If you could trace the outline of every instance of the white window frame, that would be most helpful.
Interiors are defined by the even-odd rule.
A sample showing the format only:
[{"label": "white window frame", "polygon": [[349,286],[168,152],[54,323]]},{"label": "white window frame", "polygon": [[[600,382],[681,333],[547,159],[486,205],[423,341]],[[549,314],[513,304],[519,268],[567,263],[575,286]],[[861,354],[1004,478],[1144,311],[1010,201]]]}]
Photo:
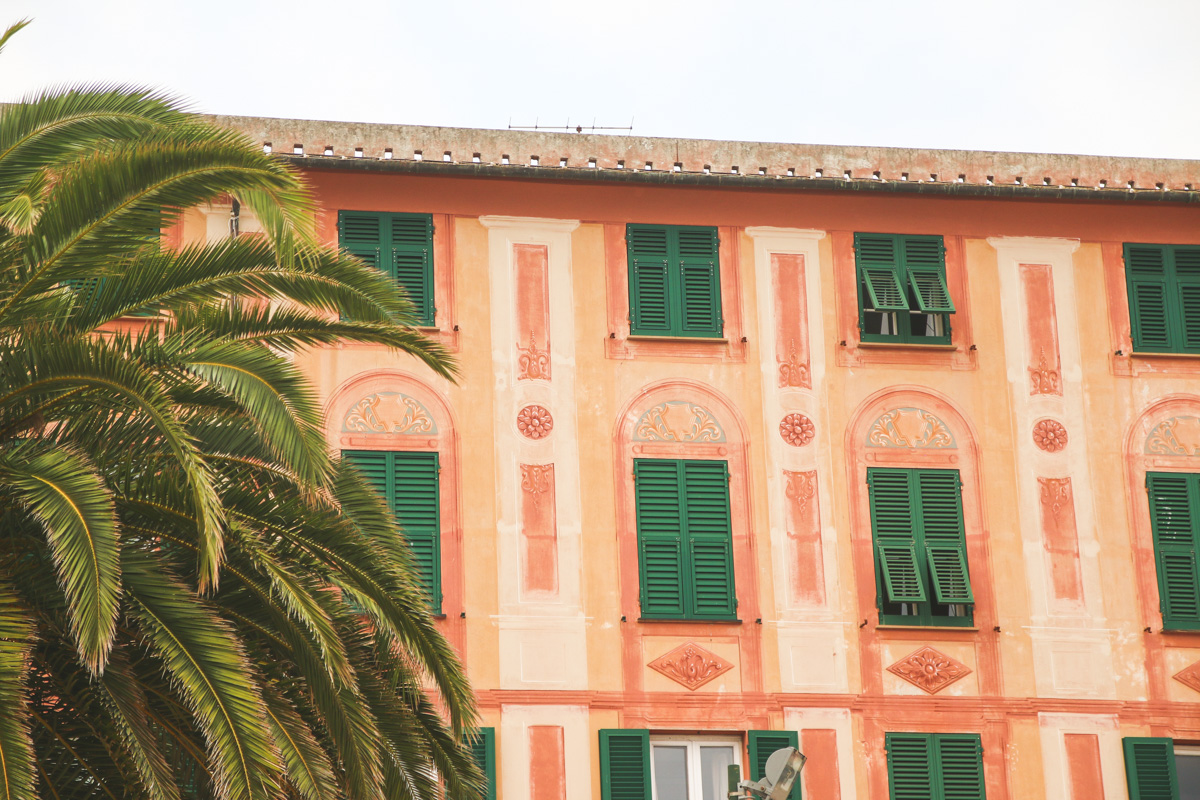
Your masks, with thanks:
[{"label": "white window frame", "polygon": [[[652,800],[658,800],[656,777],[654,773],[654,749],[656,745],[675,746],[687,745],[688,785],[689,800],[702,800],[702,780],[700,750],[701,746],[730,746],[734,753],[734,764],[738,765],[745,778],[744,752],[745,744],[744,739],[728,736],[719,736],[651,735],[649,739],[651,774]],[[718,795],[724,799],[727,790],[723,784]]]}]

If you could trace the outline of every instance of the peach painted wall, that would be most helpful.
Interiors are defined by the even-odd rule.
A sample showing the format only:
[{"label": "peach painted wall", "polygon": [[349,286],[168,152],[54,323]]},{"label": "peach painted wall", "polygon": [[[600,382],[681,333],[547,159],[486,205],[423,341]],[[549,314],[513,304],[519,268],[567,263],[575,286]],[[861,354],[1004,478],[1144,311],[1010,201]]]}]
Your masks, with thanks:
[{"label": "peach painted wall", "polygon": [[[803,194],[319,172],[307,173],[322,209],[321,230],[333,242],[338,208],[434,213],[438,287],[453,287],[453,305],[435,334],[454,346],[461,376],[456,384],[436,378],[412,359],[367,346],[330,348],[297,359],[327,404],[329,442],[338,448],[343,417],[370,387],[418,396],[444,425],[432,446],[456,448],[443,514],[461,541],[442,625],[464,657],[487,724],[496,727],[502,798],[599,797],[597,729],[630,726],[661,733],[742,735],[748,729],[796,729],[815,760],[805,774],[806,797],[886,798],[885,731],[972,732],[982,736],[988,798],[1122,797],[1121,735],[1150,734],[1200,741],[1200,692],[1172,678],[1200,658],[1200,635],[1161,633],[1142,479],[1150,467],[1200,471],[1200,459],[1182,456],[1166,465],[1144,454],[1146,438],[1161,421],[1200,415],[1200,360],[1131,357],[1120,242],[1200,242],[1200,217],[1193,207]],[[740,623],[640,622],[632,511],[632,459],[642,454],[729,460]],[[947,467],[963,474],[970,568],[978,602],[973,629],[881,627],[876,609],[864,470],[875,465]],[[719,225],[725,320],[736,336],[725,342],[642,342],[627,338],[623,225],[630,222]],[[946,239],[954,334],[950,349],[875,347],[858,343],[852,238],[854,231],[939,234]],[[724,666],[712,680],[692,688],[647,665],[695,646]],[[954,681],[935,688],[898,675],[928,647]],[[546,409],[554,428],[537,440],[524,435],[518,418],[532,404]],[[1067,445],[1046,450],[1034,435],[1043,420],[1062,426]],[[530,378],[518,359],[529,347],[547,349],[548,369]],[[659,406],[671,435],[640,436],[637,422]],[[918,435],[918,412],[932,415],[948,439]],[[722,435],[686,441],[694,419],[713,422]],[[186,236],[199,237],[201,219],[187,218]]]}]

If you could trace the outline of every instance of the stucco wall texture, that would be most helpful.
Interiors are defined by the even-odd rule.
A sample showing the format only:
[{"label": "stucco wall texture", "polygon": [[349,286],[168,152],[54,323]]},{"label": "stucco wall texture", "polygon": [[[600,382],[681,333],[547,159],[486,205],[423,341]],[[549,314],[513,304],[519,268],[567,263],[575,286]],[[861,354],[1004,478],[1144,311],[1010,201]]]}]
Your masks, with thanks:
[{"label": "stucco wall texture", "polygon": [[[598,730],[632,727],[665,734],[744,736],[751,729],[796,730],[811,761],[803,774],[805,798],[888,798],[885,732],[980,733],[988,798],[1126,798],[1121,736],[1165,736],[1200,743],[1200,679],[1184,680],[1200,658],[1200,633],[1163,632],[1144,484],[1146,470],[1200,471],[1200,357],[1133,355],[1122,243],[1200,244],[1197,163],[1051,156],[874,150],[220,118],[281,153],[334,151],[334,158],[294,159],[316,193],[322,237],[336,245],[338,210],[433,213],[438,338],[454,352],[458,382],[442,381],[414,360],[369,345],[316,349],[298,360],[324,401],[329,448],[436,449],[441,455],[444,630],[465,659],[487,725],[496,728],[498,796],[504,800],[600,798]],[[738,622],[640,621],[633,459],[654,457],[720,459],[729,465]],[[974,607],[973,626],[963,628],[880,625],[866,470],[887,466],[959,469]],[[717,226],[725,337],[704,341],[630,336],[626,223]],[[353,147],[440,162],[550,161],[595,170],[654,168],[801,175],[852,173],[852,180],[907,181],[1015,184],[1154,187],[1169,203],[1037,194],[991,196],[780,189],[775,181],[674,185],[482,173],[357,168]],[[953,313],[949,345],[874,345],[860,341],[854,232],[941,235]],[[352,413],[374,397],[388,430],[380,433],[346,424]],[[1180,447],[1167,453],[1151,441],[1161,422],[1171,422]],[[199,211],[185,221],[184,239],[210,235]]]}]

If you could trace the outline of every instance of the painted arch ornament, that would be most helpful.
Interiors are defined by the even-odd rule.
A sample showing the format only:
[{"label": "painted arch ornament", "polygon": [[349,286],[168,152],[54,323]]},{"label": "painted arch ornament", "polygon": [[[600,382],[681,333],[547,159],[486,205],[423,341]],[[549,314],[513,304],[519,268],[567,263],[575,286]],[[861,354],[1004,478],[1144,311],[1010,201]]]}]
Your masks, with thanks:
[{"label": "painted arch ornament", "polygon": [[686,401],[668,401],[657,404],[643,413],[634,426],[634,441],[662,441],[691,443],[726,442],[726,436],[722,427],[710,410],[698,404]]},{"label": "painted arch ornament", "polygon": [[1150,432],[1145,441],[1144,452],[1148,455],[1160,455],[1196,457],[1200,456],[1200,417],[1188,415],[1181,415],[1166,419],[1156,425]]},{"label": "painted arch ornament", "polygon": [[878,448],[948,449],[957,448],[955,439],[948,426],[938,417],[928,410],[912,407],[902,407],[889,410],[876,419],[869,428],[867,434],[867,446]]},{"label": "painted arch ornament", "polygon": [[343,419],[342,432],[376,434],[437,434],[437,426],[427,408],[413,397],[399,392],[377,392],[366,396],[354,403]]}]

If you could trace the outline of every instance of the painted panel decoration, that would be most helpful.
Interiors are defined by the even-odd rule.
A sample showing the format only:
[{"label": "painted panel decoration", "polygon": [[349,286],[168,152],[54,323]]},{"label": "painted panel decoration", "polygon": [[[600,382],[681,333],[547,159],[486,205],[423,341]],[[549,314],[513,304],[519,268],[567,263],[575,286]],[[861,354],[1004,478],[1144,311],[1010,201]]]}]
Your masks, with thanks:
[{"label": "painted panel decoration", "polygon": [[634,441],[703,442],[726,442],[726,435],[721,425],[709,410],[697,404],[685,401],[666,401],[647,410],[638,420],[634,429]]},{"label": "painted panel decoration", "polygon": [[779,428],[780,435],[787,444],[799,447],[807,444],[815,438],[815,428],[813,422],[807,416],[797,413],[792,413],[785,416],[781,422]]},{"label": "painted panel decoration", "polygon": [[806,290],[804,256],[799,254],[772,253],[771,258],[774,281],[774,294],[776,321],[776,355],[778,366],[778,384],[780,388],[811,388],[811,376],[809,364],[808,327],[808,308]]},{"label": "painted panel decoration", "polygon": [[536,440],[541,439],[549,435],[553,429],[553,420],[549,411],[541,405],[529,405],[520,410],[517,417],[517,427],[521,434],[528,438]]},{"label": "painted panel decoration", "polygon": [[721,657],[694,643],[688,642],[678,647],[649,663],[649,667],[693,691],[732,669],[733,665]]},{"label": "painted panel decoration", "polygon": [[522,587],[526,593],[536,593],[548,596],[556,596],[559,589],[555,497],[555,473],[553,464],[540,465],[520,464],[522,496],[521,531],[521,549]]},{"label": "painted panel decoration", "polygon": [[1035,444],[1042,450],[1053,453],[1061,451],[1066,446],[1068,439],[1068,432],[1061,423],[1052,419],[1042,419],[1035,423],[1032,433]]},{"label": "painted panel decoration", "polygon": [[823,553],[817,493],[818,478],[816,470],[804,472],[784,471],[786,504],[786,518],[789,553],[788,557],[790,597],[793,603],[819,607],[825,605]]},{"label": "painted panel decoration", "polygon": [[929,646],[925,646],[903,658],[886,669],[892,673],[911,683],[929,694],[935,694],[961,678],[971,673],[969,668],[957,660]]},{"label": "painted panel decoration", "polygon": [[1190,665],[1174,675],[1174,679],[1194,690],[1200,693],[1200,660]]},{"label": "painted panel decoration", "polygon": [[1042,525],[1045,549],[1050,558],[1053,592],[1056,599],[1074,601],[1083,600],[1082,580],[1080,572],[1077,527],[1073,499],[1071,478],[1039,478]]},{"label": "painted panel decoration", "polygon": [[1020,268],[1021,284],[1024,296],[1028,336],[1030,395],[1062,395],[1061,366],[1057,329],[1056,310],[1051,266],[1042,264],[1023,264]]},{"label": "painted panel decoration", "polygon": [[516,306],[515,310],[519,334],[521,338],[528,334],[528,342],[516,342],[517,353],[518,380],[551,380],[549,317],[548,248],[544,245],[513,244],[513,255],[515,274]]},{"label": "painted panel decoration", "polygon": [[956,442],[951,432],[942,420],[928,410],[906,407],[889,410],[878,418],[870,427],[867,434],[867,446],[885,448],[942,449],[956,448]]},{"label": "painted panel decoration", "polygon": [[362,398],[353,405],[343,419],[342,432],[349,432],[373,434],[437,434],[437,427],[428,409],[413,397],[397,392],[377,392]]},{"label": "painted panel decoration", "polygon": [[1186,415],[1169,418],[1161,422],[1152,429],[1145,442],[1144,453],[1152,455],[1166,455],[1196,457],[1200,456],[1200,417]]}]

